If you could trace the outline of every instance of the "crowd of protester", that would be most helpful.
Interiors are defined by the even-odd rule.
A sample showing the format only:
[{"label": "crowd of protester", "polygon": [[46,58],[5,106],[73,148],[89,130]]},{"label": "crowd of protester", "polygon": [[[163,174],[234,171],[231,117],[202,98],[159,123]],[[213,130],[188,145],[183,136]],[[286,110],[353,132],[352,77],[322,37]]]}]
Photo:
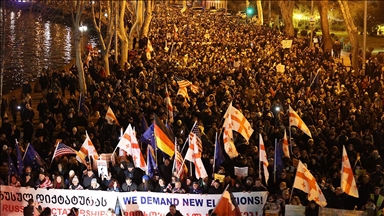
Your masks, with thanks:
[{"label": "crowd of protester", "polygon": [[[314,216],[317,211],[316,203],[307,201],[305,193],[292,188],[297,161],[301,160],[316,178],[326,197],[329,208],[352,209],[369,209],[373,205],[379,210],[383,209],[384,182],[383,161],[384,147],[380,144],[384,141],[383,84],[382,72],[376,59],[369,59],[365,75],[358,75],[334,59],[330,50],[323,50],[321,37],[312,49],[307,38],[288,37],[275,26],[256,26],[237,18],[197,11],[182,14],[177,10],[170,9],[165,12],[157,11],[152,21],[149,38],[154,49],[149,59],[146,51],[147,39],[133,43],[140,48],[129,53],[129,61],[122,68],[111,58],[111,75],[107,77],[96,56],[85,64],[87,91],[83,107],[79,110],[77,72],[74,66],[68,71],[47,70],[41,73],[39,85],[44,94],[34,111],[32,107],[31,88],[28,82],[23,83],[24,99],[13,98],[7,111],[11,117],[4,118],[1,129],[0,143],[2,147],[1,158],[3,167],[7,167],[7,151],[16,160],[14,152],[15,140],[19,141],[23,151],[29,142],[48,164],[50,168],[35,170],[28,165],[21,176],[13,176],[8,184],[15,186],[78,190],[147,191],[166,193],[220,194],[228,184],[232,192],[253,191],[269,191],[267,208],[278,209],[283,214],[285,204],[308,205],[307,213]],[[120,128],[125,128],[130,124],[135,128],[139,139],[142,132],[142,115],[150,125],[154,119],[154,114],[170,126],[177,140],[177,144],[183,155],[187,149],[183,147],[192,126],[197,120],[202,136],[203,150],[202,159],[209,178],[196,180],[193,175],[179,180],[173,173],[173,158],[158,158],[159,171],[151,178],[133,165],[131,157],[120,157],[115,164],[109,164],[109,174],[101,177],[89,166],[84,166],[71,155],[54,158],[51,164],[56,139],[78,151],[85,140],[85,130],[88,133],[98,153],[111,153],[119,142]],[[248,143],[240,134],[234,133],[234,141],[240,156],[231,160],[227,158],[215,171],[226,176],[223,182],[212,179],[214,154],[215,135],[221,131],[224,113],[231,102],[240,110],[252,125],[254,132]],[[292,158],[284,158],[285,168],[276,173],[276,181],[271,177],[268,182],[259,177],[258,135],[262,134],[270,163],[270,173],[273,173],[274,143],[282,139],[285,130],[291,132]],[[359,199],[348,196],[340,190],[341,151],[343,144],[347,149],[349,159],[355,171],[359,192]],[[287,110],[290,105],[310,128],[312,139],[294,127],[289,128]],[[200,89],[198,93],[189,92],[189,101],[177,94],[178,88],[176,76],[190,81]],[[166,88],[169,92],[174,108],[174,122],[169,122],[165,104]],[[104,119],[109,106],[114,111],[119,123],[111,125]],[[239,178],[234,175],[234,167],[248,167],[248,177]],[[282,40],[293,40],[291,49],[282,48]],[[275,67],[280,64],[285,65],[285,72],[278,72]],[[39,115],[39,126],[33,124],[34,115]],[[142,144],[142,153],[146,154],[146,144]],[[66,98],[64,92],[69,92],[71,96]],[[277,113],[274,107],[280,107],[281,111]],[[21,125],[14,124],[21,118]],[[3,175],[2,182],[8,181]]]}]

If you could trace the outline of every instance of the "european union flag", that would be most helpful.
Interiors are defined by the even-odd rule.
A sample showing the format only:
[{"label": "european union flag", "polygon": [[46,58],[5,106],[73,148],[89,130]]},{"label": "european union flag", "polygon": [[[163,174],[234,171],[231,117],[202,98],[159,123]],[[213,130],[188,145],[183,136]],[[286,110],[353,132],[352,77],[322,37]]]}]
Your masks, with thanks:
[{"label": "european union flag", "polygon": [[28,144],[26,151],[24,155],[23,161],[25,166],[31,166],[32,169],[37,172],[39,171],[41,167],[46,168],[46,165],[44,161],[40,156],[35,150],[32,145]]},{"label": "european union flag", "polygon": [[79,96],[78,107],[78,112],[81,111],[82,111],[85,117],[89,116],[88,115],[88,111],[84,103],[85,99],[84,95],[81,92]]},{"label": "european union flag", "polygon": [[10,154],[8,153],[7,152],[8,156],[8,175],[10,176],[15,175],[19,176],[18,170],[16,168]]},{"label": "european union flag", "polygon": [[148,128],[148,126],[144,113],[142,115],[141,131],[142,134],[145,133],[145,132]]},{"label": "european union flag", "polygon": [[215,169],[214,171],[216,172],[221,164],[225,161],[225,159],[221,145],[219,139],[219,137],[216,137],[215,148]]},{"label": "european union flag", "polygon": [[153,149],[156,149],[156,144],[154,136],[154,126],[153,124],[142,134],[142,138],[141,136],[140,140],[142,143],[146,143],[151,145]]},{"label": "european union flag", "polygon": [[147,174],[151,179],[155,173],[156,169],[157,171],[157,166],[155,160],[154,151],[151,145],[148,145],[147,150]]},{"label": "european union flag", "polygon": [[15,147],[16,151],[17,161],[17,166],[18,174],[21,175],[22,175],[22,174],[24,170],[24,162],[23,162],[21,153],[19,147],[17,140],[16,141]]},{"label": "european union flag", "polygon": [[279,178],[281,173],[284,169],[283,155],[282,144],[281,142],[278,142],[276,146],[275,152],[276,168],[276,177]]}]

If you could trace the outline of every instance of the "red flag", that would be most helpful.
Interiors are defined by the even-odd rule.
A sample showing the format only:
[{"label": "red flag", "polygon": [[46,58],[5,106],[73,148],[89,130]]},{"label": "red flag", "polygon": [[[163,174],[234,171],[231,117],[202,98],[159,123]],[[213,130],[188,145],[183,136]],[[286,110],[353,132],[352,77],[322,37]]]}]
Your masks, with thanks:
[{"label": "red flag", "polygon": [[230,216],[241,216],[241,213],[235,198],[234,197],[232,193],[227,190],[227,188],[226,188],[221,197],[215,209],[214,208],[214,213],[221,216],[221,215]]}]

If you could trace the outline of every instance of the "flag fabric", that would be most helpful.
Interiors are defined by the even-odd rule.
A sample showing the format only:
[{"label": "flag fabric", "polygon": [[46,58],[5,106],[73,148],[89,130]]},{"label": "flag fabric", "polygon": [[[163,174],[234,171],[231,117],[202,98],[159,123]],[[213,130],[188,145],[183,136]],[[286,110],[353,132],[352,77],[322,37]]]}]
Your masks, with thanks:
[{"label": "flag fabric", "polygon": [[[240,133],[248,142],[251,136],[254,131],[251,126],[247,119],[245,117],[239,110],[232,106],[232,103],[231,103],[228,108],[224,116],[226,122],[227,120],[228,122],[228,118],[231,117],[232,126],[232,130],[234,130],[239,133]],[[226,123],[223,124],[226,125]]]},{"label": "flag fabric", "polygon": [[180,11],[182,13],[184,13],[187,9],[187,7],[183,7]]},{"label": "flag fabric", "polygon": [[154,131],[156,144],[159,149],[163,152],[170,157],[173,157],[174,153],[174,145],[172,137],[169,133],[168,130],[158,117],[155,114]]},{"label": "flag fabric", "polygon": [[231,192],[226,189],[228,188],[226,188],[220,198],[214,210],[214,213],[221,216],[221,215],[234,216],[241,216],[241,213],[237,203],[236,200]]},{"label": "flag fabric", "polygon": [[155,160],[155,155],[154,150],[151,145],[148,145],[147,148],[147,165],[146,174],[151,178],[153,177],[157,169],[157,166]]},{"label": "flag fabric", "polygon": [[262,136],[263,135],[259,134],[259,159],[262,164],[264,173],[265,181],[267,184],[269,179],[269,175],[268,168],[269,164],[267,156],[265,147]]},{"label": "flag fabric", "polygon": [[166,88],[166,94],[165,101],[167,110],[168,118],[169,122],[172,123],[174,122],[174,119],[173,106],[171,102],[171,97],[170,99],[169,93],[167,87]]},{"label": "flag fabric", "polygon": [[88,110],[85,105],[84,102],[85,104],[85,99],[84,95],[80,92],[78,104],[78,112],[81,111],[83,112],[84,116],[86,116],[87,118],[88,114]]},{"label": "flag fabric", "polygon": [[231,116],[228,116],[224,123],[224,130],[223,137],[224,147],[225,151],[227,154],[231,159],[236,157],[240,154],[237,151],[237,150],[233,141],[232,124]]},{"label": "flag fabric", "polygon": [[149,143],[152,147],[152,149],[156,149],[156,144],[154,134],[154,124],[151,125],[151,126],[147,128],[147,129],[142,135],[140,139],[141,142],[144,143],[148,144]]},{"label": "flag fabric", "polygon": [[18,143],[17,139],[16,142],[15,146],[16,154],[17,162],[16,166],[18,171],[19,176],[20,174],[21,176],[24,171],[24,162],[23,162],[21,153]]},{"label": "flag fabric", "polygon": [[178,29],[176,25],[175,23],[174,25],[174,37],[176,37],[177,39]]},{"label": "flag fabric", "polygon": [[190,88],[193,93],[197,94],[199,91],[199,87],[196,85],[191,83]]},{"label": "flag fabric", "polygon": [[142,154],[141,149],[137,140],[135,131],[134,131],[131,126],[129,123],[128,128],[131,128],[130,130],[131,132],[131,152],[131,156],[132,156],[135,167],[142,169],[144,171],[146,171],[147,167],[145,160]]},{"label": "flag fabric", "polygon": [[[72,148],[62,143],[58,143],[58,145],[56,147],[55,151],[53,155],[52,160],[56,157],[69,154],[75,154],[79,157],[82,158],[82,156],[79,152]],[[83,160],[82,162],[85,164],[88,164]]]},{"label": "flag fabric", "polygon": [[[119,147],[120,151],[125,151],[127,155],[132,155],[131,149],[132,139],[132,127],[129,125],[125,131],[118,144],[117,147]],[[122,153],[119,153],[120,157]]]},{"label": "flag fabric", "polygon": [[200,126],[198,122],[194,122],[196,123],[194,124],[189,135],[189,141],[191,142],[194,134],[195,136],[196,134],[196,140],[198,148],[198,151],[201,152],[202,152],[203,148],[202,150],[201,132],[199,126]]},{"label": "flag fabric", "polygon": [[225,161],[225,156],[224,158],[223,150],[221,144],[219,140],[219,137],[216,137],[215,142],[215,168],[214,172],[216,172],[221,164]]},{"label": "flag fabric", "polygon": [[35,150],[31,144],[28,144],[28,145],[24,154],[23,161],[25,166],[29,166],[36,172],[38,172],[42,167],[44,168],[46,167],[46,163],[45,162]]},{"label": "flag fabric", "polygon": [[89,157],[91,157],[95,160],[98,160],[99,156],[86,130],[86,138],[81,147],[79,153]]},{"label": "flag fabric", "polygon": [[285,167],[283,160],[283,151],[282,142],[277,142],[275,148],[275,164],[276,166],[274,170],[275,170],[275,176],[276,178],[280,178],[281,174]]},{"label": "flag fabric", "polygon": [[151,52],[154,50],[151,43],[149,39],[147,41],[146,52],[146,56],[148,60],[151,60]]},{"label": "flag fabric", "polygon": [[148,124],[146,119],[144,113],[142,113],[141,124],[141,132],[140,130],[141,134],[145,133],[145,132],[148,128]]},{"label": "flag fabric", "polygon": [[303,191],[304,192],[308,194],[308,200],[314,200],[316,203],[322,207],[326,206],[327,204],[326,200],[321,190],[314,177],[301,161],[300,160],[297,169],[296,175],[293,187]]},{"label": "flag fabric", "polygon": [[110,107],[109,106],[105,117],[106,121],[107,119],[108,124],[113,125],[114,122],[116,124],[119,125],[119,123],[114,113]]},{"label": "flag fabric", "polygon": [[286,129],[284,132],[284,136],[282,140],[282,149],[285,157],[290,157],[289,146],[288,140],[287,138]]},{"label": "flag fabric", "polygon": [[10,153],[7,152],[8,156],[8,175],[11,176],[13,175],[20,176],[19,172],[18,174],[18,169],[16,169],[15,165],[10,154]]},{"label": "flag fabric", "polygon": [[204,166],[201,159],[201,151],[199,151],[199,145],[197,140],[197,136],[195,133],[191,133],[192,138],[192,140],[190,136],[190,140],[189,147],[185,156],[185,159],[191,162],[195,165],[195,174],[197,179],[203,178],[201,179],[203,179],[208,176],[207,174]]},{"label": "flag fabric", "polygon": [[295,126],[297,127],[310,137],[312,138],[310,131],[307,126],[304,122],[294,110],[289,105],[289,126]]},{"label": "flag fabric", "polygon": [[184,159],[179,151],[175,144],[175,156],[174,161],[175,165],[174,165],[176,173],[177,173],[176,176],[177,177],[180,179],[185,179],[186,176],[187,178],[188,173],[188,169],[185,163],[184,164]]},{"label": "flag fabric", "polygon": [[185,87],[179,87],[177,94],[177,95],[181,95],[182,96],[189,101],[190,100],[188,92],[187,93],[187,88]]},{"label": "flag fabric", "polygon": [[347,153],[344,144],[343,147],[342,163],[341,180],[341,187],[342,191],[351,196],[358,198],[359,196],[358,190],[356,184],[355,177],[354,179],[353,171],[351,168],[351,167]]}]

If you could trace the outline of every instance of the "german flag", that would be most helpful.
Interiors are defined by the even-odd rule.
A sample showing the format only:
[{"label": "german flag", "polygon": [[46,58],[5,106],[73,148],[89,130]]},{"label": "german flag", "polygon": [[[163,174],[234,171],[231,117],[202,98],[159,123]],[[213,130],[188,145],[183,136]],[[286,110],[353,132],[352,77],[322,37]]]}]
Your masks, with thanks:
[{"label": "german flag", "polygon": [[163,152],[171,157],[174,155],[174,140],[172,140],[172,137],[165,126],[157,116],[158,115],[155,115],[154,129],[155,138],[157,147]]}]

